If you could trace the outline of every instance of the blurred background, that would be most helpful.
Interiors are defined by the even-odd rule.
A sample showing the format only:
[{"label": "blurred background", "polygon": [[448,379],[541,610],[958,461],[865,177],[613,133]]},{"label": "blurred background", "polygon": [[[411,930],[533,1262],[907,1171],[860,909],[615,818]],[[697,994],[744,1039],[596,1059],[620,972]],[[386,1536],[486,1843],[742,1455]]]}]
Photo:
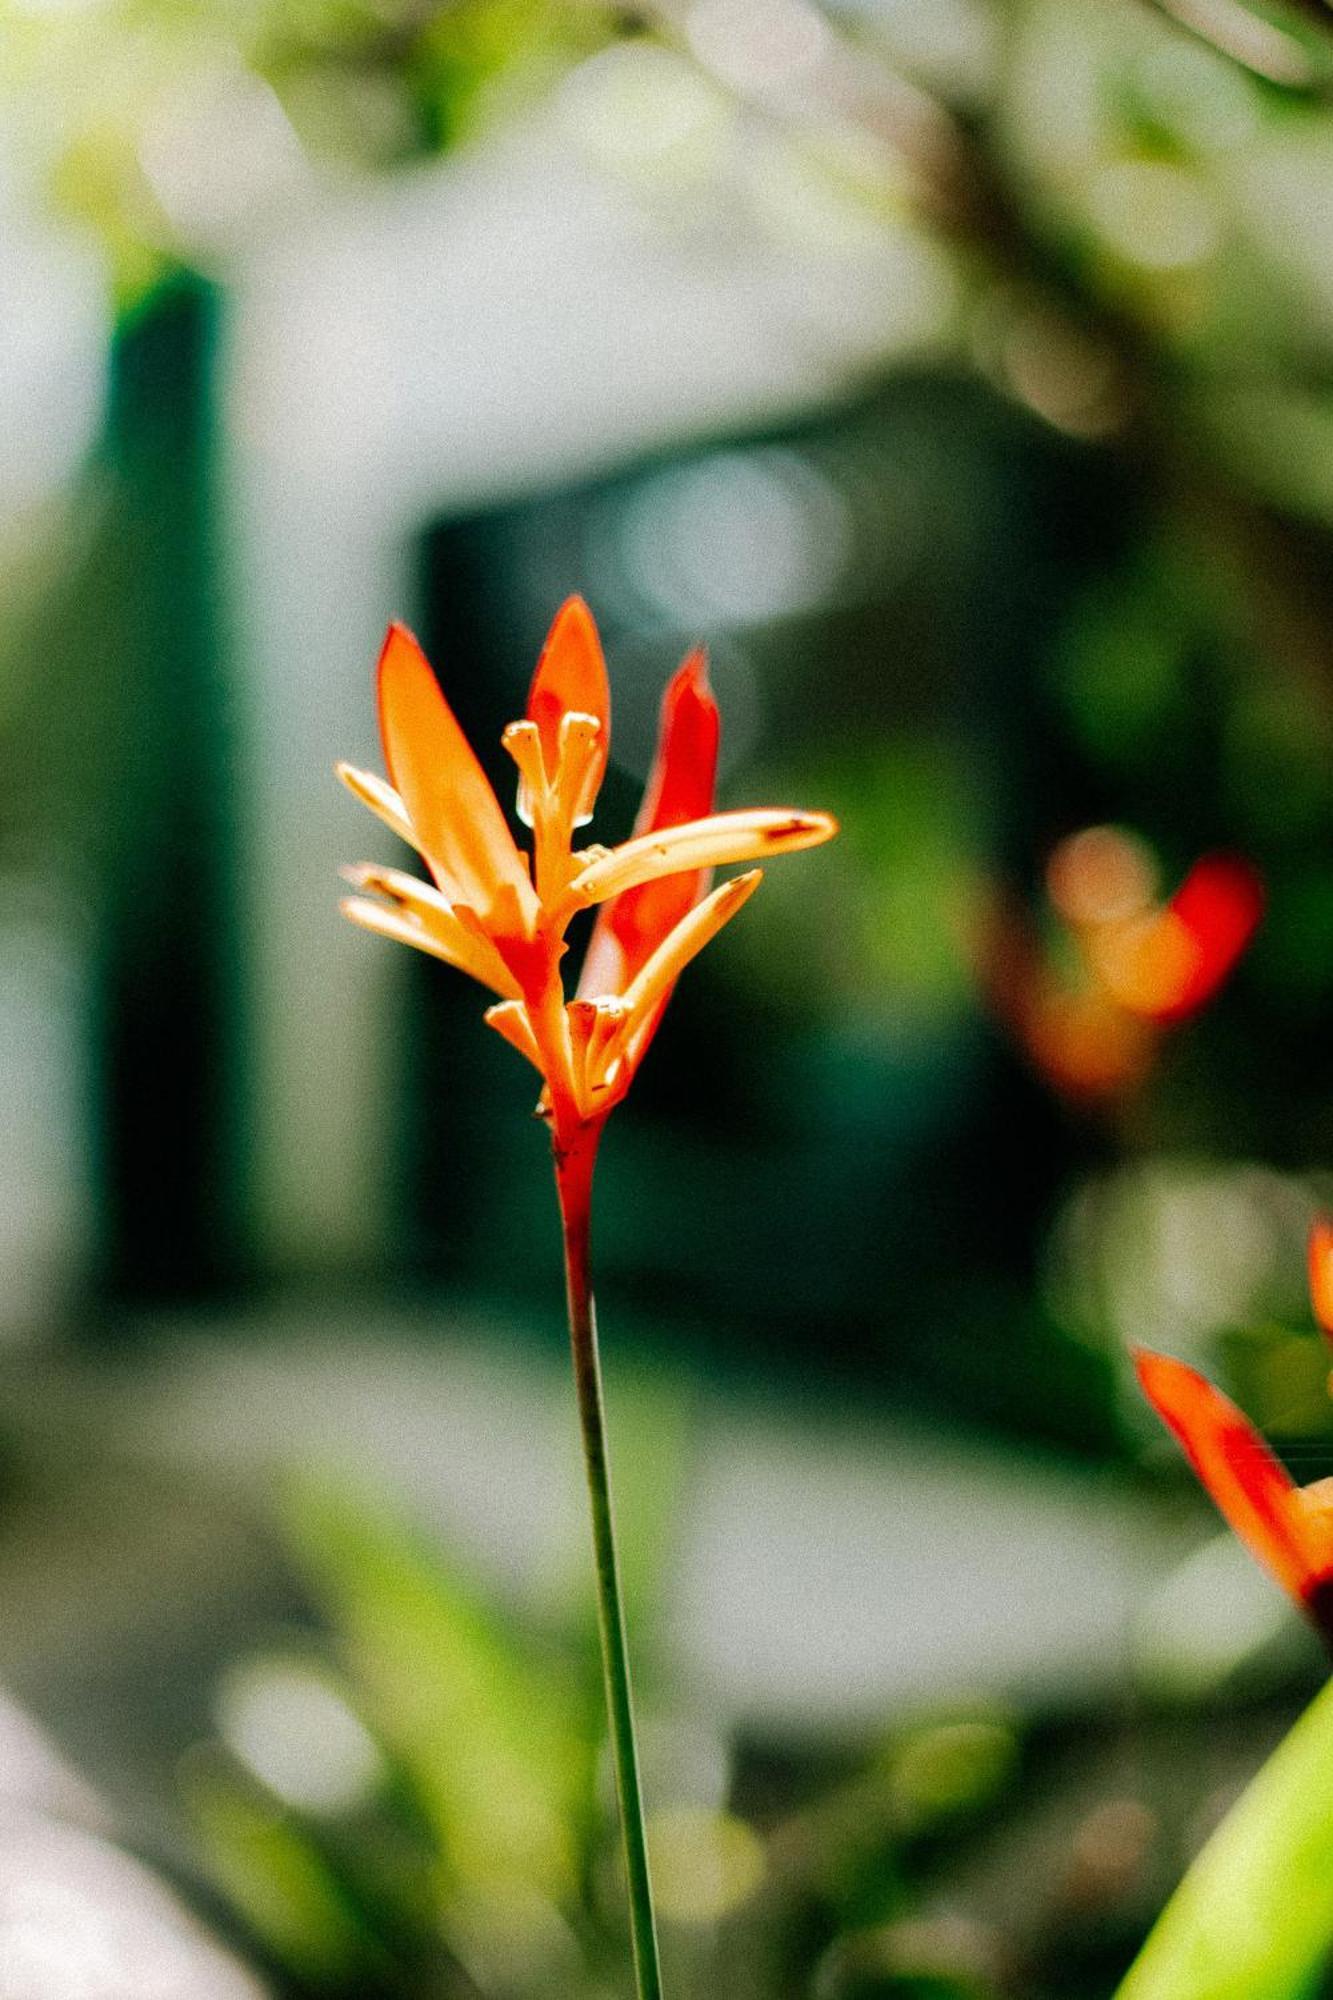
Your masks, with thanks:
[{"label": "blurred background", "polygon": [[1216,1522],[1132,1387],[1129,1341],[1183,1355],[1226,1384],[1307,1478],[1333,1470],[1327,1364],[1304,1291],[1304,1231],[1333,1184],[1333,108],[1333,24],[1320,0],[685,0],[607,8],[586,0],[0,0],[0,1687],[0,1961],[9,1994],[609,1996],[625,1990],[552,1195],[528,1072],[481,1024],[477,989],[340,921],[337,864],[398,855],[332,781],[336,757],[376,766],[370,670],[388,617],[411,620],[494,778],[551,613],[573,589],[591,600],[611,661],[616,723],[598,838],[631,825],[667,674],[702,640],[723,712],[722,801],[833,809],[842,839],[784,865],[688,979],[603,1152],[596,1247],[672,1995],[1102,2000],[1190,1855],[1320,1678],[1313,1640]]}]

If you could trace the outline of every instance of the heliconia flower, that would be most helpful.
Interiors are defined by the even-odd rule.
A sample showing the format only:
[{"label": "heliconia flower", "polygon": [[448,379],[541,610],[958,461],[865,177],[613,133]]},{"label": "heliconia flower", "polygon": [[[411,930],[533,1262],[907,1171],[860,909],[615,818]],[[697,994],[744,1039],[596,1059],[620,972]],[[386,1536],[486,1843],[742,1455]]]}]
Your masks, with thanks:
[{"label": "heliconia flower", "polygon": [[1242,1412],[1195,1369],[1168,1357],[1139,1349],[1133,1357],[1138,1378],[1149,1401],[1180,1442],[1195,1471],[1229,1526],[1314,1622],[1329,1645],[1333,1648],[1333,1478],[1298,1487]]},{"label": "heliconia flower", "polygon": [[[520,852],[498,800],[414,637],[400,624],[391,625],[377,667],[380,729],[390,781],[339,764],[347,787],[422,856],[434,883],[371,863],[346,871],[357,892],[341,906],[355,922],[451,963],[500,996],[485,1019],[536,1066],[543,1079],[543,1106],[562,1144],[599,1123],[630,1086],[680,971],[746,902],[761,878],[757,869],[707,893],[712,868],[821,844],[838,830],[828,814],[766,808],[716,813],[713,809],[719,724],[701,653],[689,656],[666,690],[656,757],[633,835],[616,848],[574,848],[573,833],[590,819],[606,767],[610,737],[610,694],[600,641],[587,605],[576,596],[557,612],[531,684],[525,716],[507,727],[502,741],[518,768],[518,813],[532,831],[532,857]],[[566,1001],[560,970],[568,927],[580,910],[600,905],[576,998]]]}]

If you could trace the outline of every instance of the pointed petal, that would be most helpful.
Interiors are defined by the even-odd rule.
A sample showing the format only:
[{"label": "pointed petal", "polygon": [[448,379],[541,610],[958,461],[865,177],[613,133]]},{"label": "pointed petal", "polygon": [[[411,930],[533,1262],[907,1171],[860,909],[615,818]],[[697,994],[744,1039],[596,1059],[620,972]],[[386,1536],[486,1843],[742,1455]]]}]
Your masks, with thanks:
[{"label": "pointed petal", "polygon": [[622,1082],[627,1084],[646,1054],[663,1017],[677,978],[685,967],[745,903],[763,878],[760,869],[730,880],[687,913],[628,983],[620,1003],[625,1025],[608,1041],[603,1054],[603,1069],[608,1078],[623,1063],[627,1070]]},{"label": "pointed petal", "polygon": [[[660,712],[657,748],[635,827],[636,836],[702,818],[713,811],[720,730],[719,712],[708,682],[706,655],[697,650],[687,658],[666,687]],[[709,886],[706,869],[672,875],[625,892],[603,905],[586,952],[580,992],[619,992]]]},{"label": "pointed petal", "polygon": [[542,1061],[525,1006],[520,999],[510,999],[489,1008],[483,1017],[486,1023],[494,1029],[534,1066],[541,1073]]},{"label": "pointed petal", "polygon": [[465,902],[487,918],[502,884],[513,888],[526,921],[535,911],[535,899],[527,872],[491,786],[455,718],[417,641],[404,626],[394,623],[389,629],[378,665],[379,722],[389,771],[401,794],[418,841],[451,901]]},{"label": "pointed petal", "polygon": [[369,808],[386,825],[414,849],[418,849],[418,840],[400,795],[384,780],[375,774],[361,770],[345,762],[335,764],[335,773],[358,800]]},{"label": "pointed petal", "polygon": [[566,713],[577,712],[593,717],[600,728],[597,741],[583,772],[574,811],[577,824],[589,818],[605,771],[610,739],[610,689],[599,635],[589,607],[580,596],[572,596],[557,612],[538,662],[528,698],[527,717],[538,726],[547,774],[554,782],[560,759],[560,724]]},{"label": "pointed petal", "polygon": [[[364,929],[422,951],[490,986],[494,983],[480,971],[465,949],[457,950],[400,910],[364,897],[355,896],[342,899],[339,906],[343,914]],[[508,984],[501,991],[511,990]]]},{"label": "pointed petal", "polygon": [[829,815],[778,808],[757,808],[746,811],[729,812],[632,838],[583,870],[571,885],[572,892],[584,903],[596,902],[660,877],[807,848],[826,842],[838,831],[837,822]]},{"label": "pointed petal", "polygon": [[1315,1317],[1324,1334],[1333,1340],[1333,1219],[1321,1215],[1311,1226],[1308,1243],[1308,1263],[1310,1291]]},{"label": "pointed petal", "polygon": [[1262,1438],[1234,1404],[1195,1370],[1168,1357],[1140,1350],[1134,1356],[1136,1371],[1145,1395],[1182,1445],[1191,1464],[1231,1528],[1288,1591],[1302,1601],[1326,1569],[1328,1551],[1319,1551],[1298,1490]]},{"label": "pointed petal", "polygon": [[504,996],[517,996],[521,988],[467,906],[453,907],[430,885],[399,870],[372,864],[359,864],[340,871],[359,892],[382,897],[410,923],[425,931],[449,962]]},{"label": "pointed petal", "polygon": [[740,909],[761,882],[763,870],[756,869],[728,881],[687,914],[640,969],[625,990],[623,998],[630,1015],[630,1034],[668,995],[681,971]]},{"label": "pointed petal", "polygon": [[713,808],[721,719],[708,679],[706,654],[698,649],[688,656],[665,689],[659,720],[658,744],[634,832],[646,832],[707,816]]}]

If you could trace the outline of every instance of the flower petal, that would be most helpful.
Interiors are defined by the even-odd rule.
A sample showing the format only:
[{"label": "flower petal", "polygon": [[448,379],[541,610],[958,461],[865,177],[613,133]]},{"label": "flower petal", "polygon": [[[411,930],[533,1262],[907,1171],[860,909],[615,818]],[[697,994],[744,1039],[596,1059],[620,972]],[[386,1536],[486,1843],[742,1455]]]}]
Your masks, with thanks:
[{"label": "flower petal", "polygon": [[1227,977],[1250,942],[1262,916],[1265,890],[1257,870],[1246,860],[1235,855],[1215,854],[1200,858],[1170,901],[1171,912],[1186,926],[1198,949],[1198,962],[1193,981],[1179,997],[1174,1012],[1184,1015],[1204,1004]]},{"label": "flower petal", "polygon": [[536,901],[526,869],[493,790],[453,714],[415,637],[397,622],[389,628],[378,666],[379,717],[386,762],[406,807],[417,840],[450,900],[469,904],[485,922],[503,885],[512,888],[526,925],[535,919]]},{"label": "flower petal", "polygon": [[335,773],[358,800],[369,808],[384,824],[415,849],[419,849],[418,839],[400,795],[384,780],[375,774],[361,770],[345,762],[335,764]]},{"label": "flower petal", "polygon": [[447,961],[502,995],[516,998],[521,988],[469,908],[451,906],[435,888],[402,871],[373,864],[359,864],[340,871],[359,892],[382,897],[410,923],[421,928],[432,938]]},{"label": "flower petal", "polygon": [[361,927],[376,934],[421,950],[488,985],[493,985],[463,951],[457,951],[435,934],[400,910],[365,897],[355,896],[342,899],[339,905],[342,913]]},{"label": "flower petal", "polygon": [[637,834],[707,816],[713,807],[720,731],[720,714],[708,680],[706,654],[698,649],[687,657],[665,689],[659,720],[658,742],[635,829]]},{"label": "flower petal", "polygon": [[762,879],[762,870],[754,869],[723,884],[685,916],[640,969],[622,995],[629,1015],[628,1034],[635,1037],[641,1024],[665,1001],[681,971],[742,907]]},{"label": "flower petal", "polygon": [[1312,1225],[1308,1241],[1308,1265],[1310,1292],[1316,1320],[1326,1336],[1333,1340],[1333,1219],[1321,1215]]},{"label": "flower petal", "polygon": [[[719,712],[708,683],[706,656],[697,650],[685,660],[665,689],[660,715],[657,748],[635,827],[636,836],[705,817],[713,810],[720,729]],[[622,991],[658,945],[708,889],[708,871],[699,870],[671,875],[624,892],[602,905],[589,943],[580,982],[580,993]]]},{"label": "flower petal", "polygon": [[605,1010],[617,1005],[620,1018],[595,1053],[598,1060],[589,1062],[589,1080],[594,1088],[607,1088],[621,1071],[622,1090],[627,1087],[652,1042],[680,973],[746,902],[763,877],[757,868],[724,884],[686,914],[643,965],[618,1000],[613,996],[600,998],[594,1003]]},{"label": "flower petal", "polygon": [[1328,1568],[1328,1551],[1315,1545],[1321,1538],[1313,1518],[1307,1519],[1298,1489],[1265,1442],[1234,1404],[1195,1370],[1168,1357],[1140,1350],[1133,1359],[1145,1395],[1182,1445],[1191,1464],[1231,1528],[1286,1589],[1303,1602]]},{"label": "flower petal", "polygon": [[657,878],[816,846],[832,838],[839,828],[832,816],[780,808],[757,808],[720,814],[632,838],[582,870],[571,885],[571,892],[585,903],[593,903]]},{"label": "flower petal", "polygon": [[486,1023],[494,1029],[536,1068],[542,1073],[542,1058],[535,1039],[526,1007],[520,999],[510,999],[490,1007],[483,1017]]},{"label": "flower petal", "polygon": [[547,776],[554,783],[560,762],[560,725],[565,715],[576,712],[595,718],[599,731],[596,743],[580,773],[579,793],[573,807],[574,824],[585,823],[591,814],[605,771],[610,739],[610,689],[600,640],[590,609],[580,596],[571,596],[557,612],[535,670],[527,705],[527,718],[538,726]]}]

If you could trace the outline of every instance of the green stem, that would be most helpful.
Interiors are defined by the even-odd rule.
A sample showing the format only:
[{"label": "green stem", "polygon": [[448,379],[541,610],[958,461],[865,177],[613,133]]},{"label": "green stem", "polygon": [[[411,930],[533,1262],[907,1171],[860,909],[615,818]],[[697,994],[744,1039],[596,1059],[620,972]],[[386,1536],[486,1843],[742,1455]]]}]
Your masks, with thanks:
[{"label": "green stem", "polygon": [[556,1149],[556,1174],[562,1220],[570,1336],[592,1523],[599,1627],[610,1735],[624,1849],[633,1955],[639,2000],[661,2000],[662,1989],[641,1790],[630,1673],[616,1545],[590,1265],[590,1214],[592,1177],[600,1126],[583,1129],[573,1147]]}]

